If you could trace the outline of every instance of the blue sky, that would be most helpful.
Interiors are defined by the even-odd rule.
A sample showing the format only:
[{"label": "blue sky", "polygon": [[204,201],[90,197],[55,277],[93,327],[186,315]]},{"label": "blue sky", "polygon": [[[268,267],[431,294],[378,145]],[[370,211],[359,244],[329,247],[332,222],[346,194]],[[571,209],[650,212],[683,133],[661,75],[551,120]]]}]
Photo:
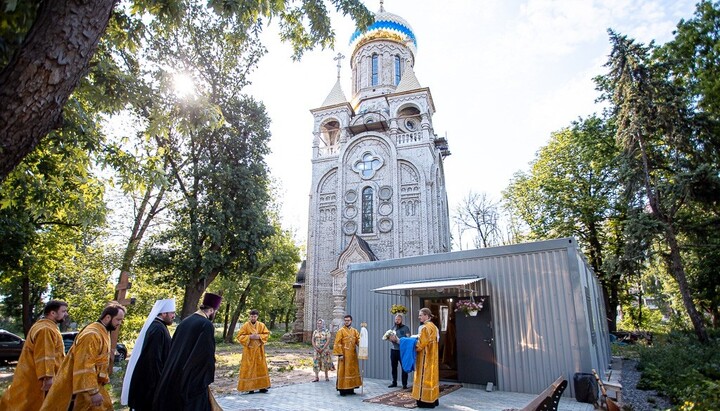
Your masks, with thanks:
[{"label": "blue sky", "polygon": [[[643,42],[663,43],[671,39],[673,30],[680,19],[693,17],[695,1],[610,0],[606,1],[586,0],[386,0],[385,10],[407,19],[419,41],[414,72],[422,86],[430,88],[437,111],[433,119],[436,135],[447,135],[452,154],[445,163],[450,213],[469,191],[485,192],[497,200],[516,171],[525,170],[539,148],[547,142],[552,132],[569,125],[572,120],[602,111],[595,101],[598,95],[591,78],[603,73],[609,50],[607,29],[611,28]],[[346,96],[350,99],[349,39],[354,29],[350,19],[334,16],[337,37],[335,50],[311,51],[299,62],[292,62],[290,46],[281,44],[272,25],[262,37],[270,52],[261,60],[259,68],[251,77],[253,84],[248,91],[264,102],[272,120],[269,165],[281,188],[284,226],[295,230],[298,241],[303,242],[307,235],[308,196],[311,182],[311,153],[313,118],[309,110],[320,106],[336,82],[337,70],[333,58],[338,51],[346,55],[340,77]],[[364,1],[371,11],[378,11],[379,0]]]}]

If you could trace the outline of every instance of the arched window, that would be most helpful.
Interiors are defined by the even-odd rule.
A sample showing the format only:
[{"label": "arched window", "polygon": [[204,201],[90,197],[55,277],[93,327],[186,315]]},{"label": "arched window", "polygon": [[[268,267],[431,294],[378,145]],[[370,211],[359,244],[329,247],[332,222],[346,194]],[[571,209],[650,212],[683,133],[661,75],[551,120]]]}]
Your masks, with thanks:
[{"label": "arched window", "polygon": [[375,87],[378,83],[378,77],[379,69],[378,64],[379,66],[378,55],[373,53],[372,58],[372,68],[371,66],[372,72],[371,85]]},{"label": "arched window", "polygon": [[399,123],[404,132],[411,132],[416,131],[420,128],[421,120],[420,111],[415,107],[407,107],[398,112]]},{"label": "arched window", "polygon": [[339,140],[340,130],[340,126],[338,122],[334,120],[330,120],[325,123],[321,126],[321,139],[326,146],[333,146],[337,144]]},{"label": "arched window", "polygon": [[401,79],[402,70],[401,63],[401,59],[399,55],[395,55],[395,85],[398,85]]},{"label": "arched window", "polygon": [[362,192],[362,233],[373,233],[373,189],[370,187],[365,187]]}]

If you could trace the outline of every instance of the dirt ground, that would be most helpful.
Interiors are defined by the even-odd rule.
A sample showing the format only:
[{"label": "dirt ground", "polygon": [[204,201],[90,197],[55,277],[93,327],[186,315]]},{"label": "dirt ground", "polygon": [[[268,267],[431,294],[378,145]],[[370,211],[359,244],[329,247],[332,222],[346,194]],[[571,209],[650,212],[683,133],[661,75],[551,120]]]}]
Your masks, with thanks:
[{"label": "dirt ground", "polygon": [[[295,343],[271,342],[266,345],[266,354],[272,387],[277,387],[313,381],[314,377],[312,366],[312,348],[309,344]],[[210,387],[217,396],[236,393],[240,360],[240,345],[219,345],[216,351],[216,368],[215,381]],[[331,380],[335,376],[335,372],[331,370],[330,374]],[[325,376],[321,372],[321,380]]]}]

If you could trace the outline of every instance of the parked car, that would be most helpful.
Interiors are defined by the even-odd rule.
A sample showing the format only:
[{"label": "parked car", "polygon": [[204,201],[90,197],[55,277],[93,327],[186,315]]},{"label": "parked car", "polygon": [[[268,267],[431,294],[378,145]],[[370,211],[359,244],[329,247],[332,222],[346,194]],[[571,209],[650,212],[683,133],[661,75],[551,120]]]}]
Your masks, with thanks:
[{"label": "parked car", "polygon": [[[67,353],[72,345],[75,339],[79,332],[77,330],[72,332],[66,332],[62,333],[63,342],[65,347],[65,352]],[[127,349],[124,344],[117,342],[114,356],[114,360],[116,363],[125,360],[127,356]]]},{"label": "parked car", "polygon": [[0,362],[17,361],[21,354],[25,340],[15,334],[5,330],[0,329]]}]

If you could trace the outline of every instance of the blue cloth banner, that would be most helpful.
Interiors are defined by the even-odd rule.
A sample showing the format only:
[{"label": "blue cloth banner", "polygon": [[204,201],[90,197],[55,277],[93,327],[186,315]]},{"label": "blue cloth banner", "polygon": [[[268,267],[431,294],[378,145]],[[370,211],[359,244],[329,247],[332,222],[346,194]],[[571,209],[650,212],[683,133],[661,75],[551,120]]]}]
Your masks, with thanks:
[{"label": "blue cloth banner", "polygon": [[416,359],[416,352],[415,348],[418,341],[418,337],[405,337],[400,339],[400,351],[402,367],[404,371],[408,373],[414,371],[415,367]]}]

